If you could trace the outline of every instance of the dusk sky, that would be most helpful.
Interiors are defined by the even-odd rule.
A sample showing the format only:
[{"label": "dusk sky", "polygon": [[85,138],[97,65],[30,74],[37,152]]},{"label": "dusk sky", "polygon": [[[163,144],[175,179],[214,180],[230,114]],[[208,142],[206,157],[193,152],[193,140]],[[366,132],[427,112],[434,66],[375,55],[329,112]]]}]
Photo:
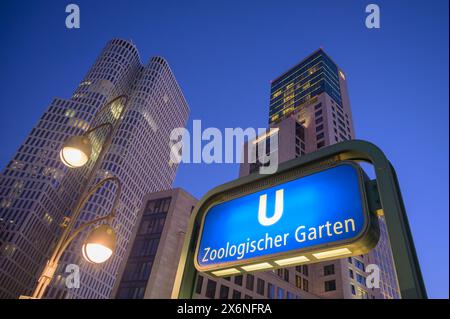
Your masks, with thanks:
[{"label": "dusk sky", "polygon": [[[188,129],[192,127],[192,120],[201,118],[203,127],[216,127],[222,130],[227,127],[266,127],[268,120],[270,81],[321,46],[346,73],[355,129],[357,138],[371,141],[380,147],[392,162],[397,172],[429,296],[435,298],[448,298],[449,217],[448,176],[449,157],[448,30],[448,1],[283,1],[173,1],[9,1],[3,1],[0,13],[0,37],[2,45],[0,52],[0,167],[4,168],[54,97],[69,98],[107,42],[113,38],[132,40],[139,50],[142,63],[146,64],[152,56],[159,55],[167,59],[182,89],[191,110]],[[184,188],[198,198],[216,186],[238,177],[238,164],[183,164],[179,168],[175,186]],[[377,3],[381,10],[381,29],[368,29],[365,25],[365,6],[371,3]],[[81,29],[65,28],[65,6],[70,3],[79,4],[81,12]]]}]

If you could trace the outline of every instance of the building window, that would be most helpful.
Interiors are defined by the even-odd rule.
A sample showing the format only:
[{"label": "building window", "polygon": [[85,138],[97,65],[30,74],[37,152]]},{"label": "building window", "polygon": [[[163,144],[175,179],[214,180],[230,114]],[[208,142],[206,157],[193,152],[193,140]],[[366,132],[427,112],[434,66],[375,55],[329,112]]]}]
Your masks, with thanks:
[{"label": "building window", "polygon": [[222,299],[228,299],[229,289],[229,287],[224,285],[221,285],[220,289],[219,298]]},{"label": "building window", "polygon": [[356,292],[355,287],[352,283],[350,286],[351,286],[351,293],[354,295],[356,295]]},{"label": "building window", "polygon": [[163,198],[150,201],[149,201],[146,206],[145,213],[146,214],[167,213],[168,210],[170,205],[171,199],[170,197],[166,198]]},{"label": "building window", "polygon": [[75,110],[71,109],[67,109],[69,110],[66,110],[65,115],[65,117],[67,117],[71,118],[75,116]]},{"label": "building window", "polygon": [[309,271],[308,270],[308,265],[304,265],[302,266],[303,272],[303,274],[306,276],[308,276]]},{"label": "building window", "polygon": [[297,288],[301,289],[302,287],[302,277],[301,277],[297,275],[296,276],[296,280],[295,284]]},{"label": "building window", "polygon": [[365,286],[365,277],[361,275],[358,273],[356,273],[356,279],[359,284],[360,282],[360,284]]},{"label": "building window", "polygon": [[289,271],[288,269],[284,269],[284,280],[287,282],[289,282]]},{"label": "building window", "polygon": [[318,143],[317,144],[317,149],[319,149],[325,145],[325,143],[326,142],[322,141]]},{"label": "building window", "polygon": [[331,280],[329,281],[325,281],[325,292],[334,291],[336,290],[336,282],[335,280]]},{"label": "building window", "polygon": [[360,290],[361,298],[364,299],[369,299],[369,296],[367,292],[363,290]]},{"label": "building window", "polygon": [[284,293],[285,295],[284,290],[285,289],[283,289],[279,287],[278,286],[277,293],[277,299],[284,299]]},{"label": "building window", "polygon": [[365,272],[365,267],[364,263],[360,261],[357,259],[355,259],[355,266],[361,270]]},{"label": "building window", "polygon": [[234,280],[235,284],[240,285],[238,286],[242,286],[243,279],[243,275],[239,275],[235,277]]},{"label": "building window", "polygon": [[275,286],[273,284],[269,283],[268,284],[268,295],[267,295],[269,299],[274,299],[275,297]]},{"label": "building window", "polygon": [[349,274],[350,278],[354,279],[352,278],[354,278],[354,273],[352,269],[349,269]]},{"label": "building window", "polygon": [[297,297],[294,293],[287,291],[287,299],[297,299]]},{"label": "building window", "polygon": [[305,129],[303,125],[298,123],[297,121],[295,127],[296,125],[295,131],[296,129],[296,137],[299,137],[303,142],[305,139]]},{"label": "building window", "polygon": [[144,295],[145,289],[145,287],[121,287],[118,293],[118,299],[142,299]]},{"label": "building window", "polygon": [[307,279],[303,278],[303,290],[307,292],[309,291],[309,283]]},{"label": "building window", "polygon": [[316,139],[319,140],[323,138],[324,138],[324,133],[323,132],[319,134],[316,136]]},{"label": "building window", "polygon": [[205,296],[212,299],[215,298],[215,292],[217,283],[214,280],[208,279],[206,290],[206,292]]},{"label": "building window", "polygon": [[127,264],[124,273],[122,282],[130,281],[143,280],[148,280],[148,278],[150,274],[153,262],[152,260],[150,261],[143,261],[141,260],[137,261],[133,260],[128,263]]},{"label": "building window", "polygon": [[149,238],[146,236],[137,239],[133,246],[133,249],[131,255],[133,257],[153,256],[153,257],[149,259],[153,260],[154,256],[155,255],[156,255],[159,243],[159,238]]},{"label": "building window", "polygon": [[203,277],[200,275],[198,275],[197,279],[196,288],[195,292],[198,294],[201,294],[203,282]]},{"label": "building window", "polygon": [[324,266],[324,276],[332,275],[335,274],[334,264],[332,264]]},{"label": "building window", "polygon": [[278,276],[281,278],[283,277],[283,270],[285,270],[280,268],[276,270]]},{"label": "building window", "polygon": [[232,299],[241,299],[241,292],[236,290],[233,290],[233,294]]},{"label": "building window", "polygon": [[246,287],[248,289],[252,291],[253,291],[254,287],[254,276],[250,274],[247,274]]},{"label": "building window", "polygon": [[161,234],[163,230],[166,217],[165,216],[165,215],[161,216],[155,215],[153,216],[144,216],[144,218],[141,223],[138,235],[146,235],[157,234]]},{"label": "building window", "polygon": [[261,295],[264,295],[265,281],[262,279],[258,278],[257,281],[257,293]]}]

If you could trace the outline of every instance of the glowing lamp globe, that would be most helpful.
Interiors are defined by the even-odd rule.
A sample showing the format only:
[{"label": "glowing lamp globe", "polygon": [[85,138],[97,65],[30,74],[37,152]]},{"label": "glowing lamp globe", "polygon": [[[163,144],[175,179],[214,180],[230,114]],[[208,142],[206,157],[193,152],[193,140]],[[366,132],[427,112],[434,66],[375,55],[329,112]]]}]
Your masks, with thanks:
[{"label": "glowing lamp globe", "polygon": [[82,247],[82,253],[84,258],[89,262],[98,264],[107,261],[112,255],[115,249],[116,243],[116,235],[114,229],[108,225],[104,224],[94,228],[88,236],[84,243]]},{"label": "glowing lamp globe", "polygon": [[68,139],[63,145],[60,151],[60,157],[63,163],[67,166],[73,168],[81,167],[86,164],[89,159],[92,152],[92,148],[90,140],[87,136],[73,136]]}]

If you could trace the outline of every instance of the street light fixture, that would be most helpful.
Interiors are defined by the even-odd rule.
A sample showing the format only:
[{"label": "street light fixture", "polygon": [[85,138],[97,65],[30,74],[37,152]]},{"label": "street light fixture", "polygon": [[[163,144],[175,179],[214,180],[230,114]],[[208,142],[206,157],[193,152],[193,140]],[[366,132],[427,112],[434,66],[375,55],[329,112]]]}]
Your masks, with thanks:
[{"label": "street light fixture", "polygon": [[[55,273],[62,254],[77,235],[87,228],[97,223],[106,221],[106,224],[102,224],[94,228],[87,237],[82,247],[82,255],[89,262],[98,264],[107,261],[112,255],[116,246],[116,234],[114,230],[110,225],[117,209],[121,193],[121,184],[118,178],[113,176],[105,178],[96,184],[89,190],[85,191],[75,207],[69,221],[52,254],[39,278],[37,286],[31,296],[20,296],[20,298],[25,299],[29,298],[36,299],[42,298]],[[89,134],[98,129],[103,127],[108,126],[109,130],[107,137],[95,162],[91,169],[87,180],[87,184],[92,183],[95,179],[95,175],[103,157],[111,143],[113,132],[119,122],[113,123],[104,123],[96,126],[79,136],[73,136],[66,140],[60,151],[60,157],[64,165],[73,168],[81,167],[88,162],[92,153],[92,144],[89,138]],[[72,232],[78,217],[82,209],[92,195],[107,182],[115,182],[117,185],[115,198],[110,213],[105,216],[97,218],[81,225]],[[94,116],[93,123],[98,115],[105,109],[109,107],[113,108],[119,100],[122,106],[111,110],[116,120],[119,120],[122,112],[127,102],[127,96],[123,95],[114,99],[108,103]]]},{"label": "street light fixture", "polygon": [[[116,240],[116,235],[114,229],[109,225],[114,217],[118,205],[121,192],[121,183],[117,177],[109,177],[102,180],[98,183],[84,196],[75,210],[73,215],[78,216],[84,206],[92,195],[107,182],[115,182],[117,185],[117,191],[110,214],[95,219],[80,226],[70,234],[73,225],[71,224],[67,227],[59,240],[38,281],[38,284],[31,298],[37,299],[42,298],[55,273],[61,257],[65,250],[78,234],[87,228],[99,222],[106,221],[106,224],[102,224],[93,229],[84,242],[82,249],[82,255],[88,261],[94,263],[100,263],[104,262],[110,258],[115,250]],[[26,296],[21,296],[21,298],[26,298]]]},{"label": "street light fixture", "polygon": [[69,138],[63,145],[60,151],[60,157],[63,164],[71,168],[75,168],[80,167],[85,165],[89,159],[92,152],[92,146],[88,137],[84,135],[82,136],[74,136]]},{"label": "street light fixture", "polygon": [[[92,144],[88,136],[93,132],[103,127],[108,126],[109,131],[109,135],[111,135],[113,129],[113,125],[107,122],[96,126],[88,130],[83,135],[69,137],[64,143],[60,151],[60,157],[64,165],[65,165],[71,168],[76,168],[84,166],[88,161],[92,153]],[[127,103],[127,96],[123,95],[114,99],[105,105],[96,115],[92,121],[93,124],[98,114],[100,114],[106,108],[110,107],[114,117],[118,119],[123,110],[123,107],[117,107],[117,102],[121,100],[124,105]]]},{"label": "street light fixture", "polygon": [[82,135],[69,137],[64,143],[60,151],[60,159],[62,160],[63,164],[71,168],[76,168],[84,166],[88,161],[92,153],[92,144],[89,138],[89,134],[103,127],[108,127],[110,132],[112,131],[113,127],[111,123],[104,123],[88,130]]},{"label": "street light fixture", "polygon": [[98,264],[104,262],[110,258],[115,248],[116,244],[116,235],[114,229],[107,224],[103,224],[93,229],[85,241],[82,247],[82,253],[84,258],[89,262]]}]

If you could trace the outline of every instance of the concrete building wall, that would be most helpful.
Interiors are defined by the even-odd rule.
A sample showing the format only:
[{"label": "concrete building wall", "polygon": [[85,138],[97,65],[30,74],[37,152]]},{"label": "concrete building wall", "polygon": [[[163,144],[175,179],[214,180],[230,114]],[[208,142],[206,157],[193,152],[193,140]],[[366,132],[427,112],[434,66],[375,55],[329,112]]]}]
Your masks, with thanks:
[{"label": "concrete building wall", "polygon": [[[170,298],[185,235],[192,210],[197,201],[194,197],[179,188],[148,194],[145,198],[141,210],[139,222],[136,224],[126,257],[120,268],[113,294],[114,298],[133,299],[145,299]],[[164,224],[160,231],[146,232],[146,222],[150,220],[145,216],[152,215],[152,203],[167,202],[167,209],[160,210]],[[150,264],[148,270],[142,277],[136,277],[134,273],[143,265]],[[156,246],[149,250],[141,244],[150,241],[157,242]]]},{"label": "concrete building wall", "polygon": [[175,189],[166,193],[175,193],[173,196],[173,202],[168,214],[166,223],[155,260],[150,278],[146,288],[144,298],[170,298],[171,295],[179,260],[189,221],[190,216],[197,200],[188,193],[181,189]]}]

